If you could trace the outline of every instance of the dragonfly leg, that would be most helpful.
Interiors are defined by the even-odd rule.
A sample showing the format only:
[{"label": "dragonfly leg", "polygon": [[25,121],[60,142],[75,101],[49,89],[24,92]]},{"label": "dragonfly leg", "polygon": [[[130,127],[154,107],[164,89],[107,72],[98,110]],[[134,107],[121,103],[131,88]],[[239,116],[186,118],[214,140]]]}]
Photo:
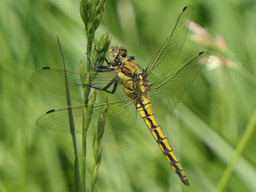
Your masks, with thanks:
[{"label": "dragonfly leg", "polygon": [[105,56],[105,60],[108,65],[108,66],[112,66],[112,63],[108,61],[108,60]]},{"label": "dragonfly leg", "polygon": [[[98,53],[98,56],[96,65],[97,67],[100,60],[100,52],[98,52],[98,51],[95,47],[96,50]],[[105,56],[105,60],[108,65],[108,66],[112,66],[113,64],[107,60],[107,58]]]},{"label": "dragonfly leg", "polygon": [[[116,90],[118,84],[118,80],[117,82],[116,78],[115,78],[111,80],[106,86],[102,88],[97,86],[91,85],[87,85],[98,90],[101,90],[111,94],[114,94]],[[110,92],[108,89],[114,82],[114,86],[112,90]]]},{"label": "dragonfly leg", "polygon": [[87,55],[87,56],[89,60],[91,65],[92,65],[96,72],[108,72],[116,70],[110,66],[112,65],[109,65],[109,62],[108,65],[109,66],[98,66],[100,59],[100,55],[98,55],[98,58],[96,63],[95,65],[91,57],[91,56]]}]

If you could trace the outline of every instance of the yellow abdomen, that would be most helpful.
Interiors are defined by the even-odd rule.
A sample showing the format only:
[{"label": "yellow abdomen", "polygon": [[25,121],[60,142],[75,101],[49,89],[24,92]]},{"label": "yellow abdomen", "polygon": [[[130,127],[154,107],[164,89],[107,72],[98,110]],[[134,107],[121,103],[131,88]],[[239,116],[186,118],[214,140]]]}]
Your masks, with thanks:
[{"label": "yellow abdomen", "polygon": [[178,160],[176,155],[173,150],[173,149],[160,125],[157,120],[154,114],[152,106],[150,101],[146,96],[142,96],[144,97],[141,97],[140,101],[135,101],[135,104],[138,111],[141,116],[144,120],[152,134],[162,151],[170,164],[174,170],[180,178],[184,184],[188,186],[189,184],[187,177],[181,165]]}]

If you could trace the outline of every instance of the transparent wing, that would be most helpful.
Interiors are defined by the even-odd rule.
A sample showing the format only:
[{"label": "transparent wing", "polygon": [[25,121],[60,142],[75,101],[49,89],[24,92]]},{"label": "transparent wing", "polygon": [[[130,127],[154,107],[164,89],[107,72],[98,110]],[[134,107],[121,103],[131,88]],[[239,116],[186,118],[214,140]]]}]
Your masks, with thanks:
[{"label": "transparent wing", "polygon": [[[183,65],[174,72],[174,73],[164,80],[154,84],[151,87],[151,98],[153,105],[156,110],[157,114],[163,112],[161,113],[165,113],[164,109],[169,111],[170,112],[173,110],[181,98],[184,93],[198,74],[200,71],[203,65],[207,62],[208,58],[208,54],[205,52],[200,52],[200,53],[193,57]],[[157,103],[156,107],[153,103]]]},{"label": "transparent wing", "polygon": [[[72,109],[72,112],[76,129],[76,132],[81,133],[83,125],[83,120],[91,119],[90,132],[89,130],[90,136],[94,134],[97,124],[99,116],[103,111],[105,107],[106,103],[106,99],[108,99],[108,110],[106,120],[107,118],[107,128],[113,130],[117,127],[119,129],[126,126],[121,126],[130,122],[134,122],[134,118],[136,117],[136,111],[132,100],[126,96],[121,86],[119,85],[116,90],[115,94],[110,94],[103,91],[97,91],[97,97],[92,115],[88,115],[84,117],[84,112],[86,105],[71,106],[60,109],[55,110],[51,110],[39,118],[37,122],[37,126],[41,128],[46,128],[61,131],[69,131],[69,117],[68,113],[69,109]],[[71,99],[81,101],[82,95],[82,90],[85,80],[89,77],[93,78],[91,84],[101,87],[105,86],[116,76],[116,72],[84,73],[56,68],[45,67],[40,69],[33,73],[32,78],[33,81],[40,86],[50,91],[61,95],[66,96],[66,87],[65,72],[67,75],[67,79],[69,86],[69,90],[71,97]],[[126,119],[125,122],[122,120]]]},{"label": "transparent wing", "polygon": [[97,73],[93,72],[87,73],[81,73],[77,71],[61,69],[62,68],[43,67],[34,72],[32,76],[32,80],[37,84],[42,87],[54,93],[56,93],[60,95],[66,95],[66,89],[65,82],[66,84],[65,76],[65,72],[67,75],[67,79],[69,86],[69,90],[71,97],[71,99],[81,101],[82,95],[82,90],[83,86],[86,81],[86,80],[89,76],[92,80],[91,84],[96,85],[100,87],[104,87],[105,86],[116,76],[116,72],[103,72]]},{"label": "transparent wing", "polygon": [[[91,118],[91,121],[88,132],[89,135],[95,135],[99,116],[100,116],[105,108],[107,102],[101,102],[99,103],[95,103],[93,111],[91,115],[85,115],[85,109],[86,105],[69,106],[67,107],[55,110],[51,110],[46,113],[39,118],[36,123],[39,128],[45,128],[59,131],[70,132],[69,119],[70,117],[68,111],[71,110],[74,121],[75,128],[77,133],[82,133],[83,122]],[[134,105],[132,100],[127,97],[126,98],[118,101],[108,102],[108,111],[106,115],[106,129],[108,133],[110,129],[110,132],[119,132],[121,128],[126,128],[128,123],[134,122],[134,118],[136,117],[136,113]]]},{"label": "transparent wing", "polygon": [[160,78],[166,76],[170,75],[173,71],[173,69],[179,57],[185,41],[188,31],[189,24],[191,20],[193,13],[193,7],[189,6],[186,6],[183,10],[183,11],[178,18],[176,24],[174,28],[170,34],[151,59],[147,67],[148,76],[152,83],[153,82],[154,82]]}]

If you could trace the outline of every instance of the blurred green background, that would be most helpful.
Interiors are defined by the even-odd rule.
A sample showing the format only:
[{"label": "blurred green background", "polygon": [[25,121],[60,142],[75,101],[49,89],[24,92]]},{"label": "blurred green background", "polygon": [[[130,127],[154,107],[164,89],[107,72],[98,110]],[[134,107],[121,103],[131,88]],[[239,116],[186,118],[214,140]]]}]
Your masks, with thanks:
[{"label": "blurred green background", "polygon": [[[213,38],[222,36],[222,42],[227,42],[223,49],[194,41],[193,36],[189,34],[179,62],[183,62],[201,50],[207,50],[213,57],[183,97],[177,109],[166,118],[159,120],[172,144],[188,176],[191,186],[188,188],[182,184],[162,154],[145,125],[141,120],[130,130],[115,137],[108,135],[104,137],[104,152],[97,185],[98,191],[192,191],[216,191],[228,165],[232,165],[229,161],[233,154],[240,156],[230,177],[224,175],[224,191],[256,191],[256,155],[255,108],[256,82],[254,77],[256,73],[256,2],[252,0],[193,0],[188,3],[195,8],[193,20],[208,30]],[[56,33],[60,37],[69,68],[78,69],[80,60],[85,60],[86,38],[82,21],[80,17],[78,0],[0,0],[0,100],[1,104],[0,121],[0,192],[8,192],[73,191],[73,149],[70,134],[38,129],[35,124],[37,118],[50,109],[63,106],[58,97],[36,86],[31,80],[31,74],[38,68],[45,66],[62,66],[56,39]],[[145,67],[150,57],[169,33],[182,9],[188,2],[184,0],[139,0],[107,0],[101,24],[96,34],[96,42],[100,35],[108,31],[112,37],[111,46],[117,45],[127,47],[131,55],[135,56],[140,64]],[[88,166],[88,182],[90,182],[90,167],[94,163],[89,143]],[[79,134],[77,142],[81,142]]]}]

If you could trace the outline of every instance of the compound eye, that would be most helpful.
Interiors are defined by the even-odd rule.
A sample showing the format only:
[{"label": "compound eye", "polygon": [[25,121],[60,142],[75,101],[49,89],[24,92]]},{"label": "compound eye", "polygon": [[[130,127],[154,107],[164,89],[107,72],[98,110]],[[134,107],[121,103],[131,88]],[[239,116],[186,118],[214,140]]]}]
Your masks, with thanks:
[{"label": "compound eye", "polygon": [[112,48],[109,50],[109,56],[110,62],[114,62],[115,58],[117,57],[119,52],[119,48],[117,46]]},{"label": "compound eye", "polygon": [[128,52],[127,51],[125,48],[121,47],[119,51],[119,52],[122,57],[126,57]]}]

